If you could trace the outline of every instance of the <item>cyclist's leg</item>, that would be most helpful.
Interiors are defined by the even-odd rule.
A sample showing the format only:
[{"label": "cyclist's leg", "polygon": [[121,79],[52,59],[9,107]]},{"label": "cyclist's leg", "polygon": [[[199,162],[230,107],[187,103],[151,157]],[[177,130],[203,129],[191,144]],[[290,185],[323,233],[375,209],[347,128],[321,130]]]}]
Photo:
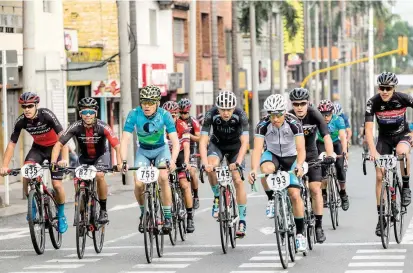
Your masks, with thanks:
[{"label": "cyclist's leg", "polygon": [[[98,172],[96,176],[97,186],[97,190],[99,201],[100,207],[99,222],[104,223],[108,222],[107,205],[107,200],[108,188],[107,184],[105,180],[105,174],[102,172]],[[109,152],[107,152],[95,160],[93,164],[98,167],[103,168],[110,168],[111,166],[109,155]]]},{"label": "cyclist's leg", "polygon": [[[208,179],[212,189],[214,196],[213,206],[212,209],[212,216],[215,218],[219,217],[218,216],[219,204],[219,187],[216,176],[215,172],[212,172],[208,173]],[[208,152],[207,150],[208,160],[208,164],[214,166],[214,167],[218,167],[223,158],[222,152],[221,151],[216,145],[211,142],[210,142],[208,146]]]},{"label": "cyclist's leg", "polygon": [[[261,172],[267,174],[271,174],[277,171],[278,170],[280,165],[278,160],[276,156],[269,151],[267,149],[261,156],[260,162],[260,166]],[[273,198],[274,191],[270,189],[267,183],[265,178],[261,178],[261,183],[266,193],[268,200],[266,208],[266,215],[269,219],[274,217],[274,202]]]},{"label": "cyclist's leg", "polygon": [[[135,172],[134,174],[134,182],[135,180],[134,193],[135,197],[140,207],[141,214],[140,217],[141,222],[144,210],[144,194],[145,186],[142,182],[137,179],[136,174]],[[150,151],[149,150],[145,150],[139,147],[136,153],[134,165],[137,166],[150,166],[150,161],[151,160],[145,157],[150,155]],[[139,226],[139,232],[143,232],[142,222]]]},{"label": "cyclist's leg", "polygon": [[[193,205],[195,209],[199,208],[199,204],[198,189],[198,178],[195,167],[191,167],[190,170],[191,182],[191,186],[193,194],[193,201],[194,205]],[[191,155],[196,153],[196,147],[191,147]]]},{"label": "cyclist's leg", "polygon": [[404,168],[403,164],[400,164],[401,174],[402,174],[403,188],[402,192],[403,198],[403,204],[404,206],[408,206],[411,202],[411,191],[409,187],[410,171],[410,151],[412,140],[411,136],[410,135],[406,135],[401,137],[396,147],[396,153],[399,155],[405,154],[406,156],[407,161],[406,165],[407,169],[407,173],[406,174]]},{"label": "cyclist's leg", "polygon": [[[326,166],[321,166],[322,177],[321,184],[322,193],[323,203],[323,207],[327,207],[327,194],[326,171]],[[326,152],[325,148],[324,143],[317,141],[316,144],[318,152],[318,156],[319,155],[324,152]]]},{"label": "cyclist's leg", "polygon": [[[187,213],[187,232],[191,234],[194,230],[193,211],[193,203],[192,196],[191,185],[187,179],[186,175],[184,171],[178,173],[178,175],[181,191],[182,189],[184,201]],[[178,156],[176,165],[181,166],[184,162],[184,153],[185,152],[181,151]]]},{"label": "cyclist's leg", "polygon": [[[342,203],[342,210],[347,211],[349,207],[349,200],[348,196],[346,192],[346,173],[344,169],[344,157],[339,157],[338,159],[337,157],[335,164],[337,176],[337,180],[339,181],[340,186],[339,193]],[[334,143],[334,151],[337,155],[341,155],[343,153],[341,143],[342,142],[338,141]]]},{"label": "cyclist's leg", "polygon": [[[172,197],[171,190],[168,177],[168,169],[160,169],[159,179],[161,190],[162,208],[164,212],[165,222],[163,228],[166,229],[172,229],[171,220],[171,215]],[[166,166],[166,161],[171,159],[171,155],[168,144],[155,150],[153,150],[155,154],[155,164],[157,167]]]}]

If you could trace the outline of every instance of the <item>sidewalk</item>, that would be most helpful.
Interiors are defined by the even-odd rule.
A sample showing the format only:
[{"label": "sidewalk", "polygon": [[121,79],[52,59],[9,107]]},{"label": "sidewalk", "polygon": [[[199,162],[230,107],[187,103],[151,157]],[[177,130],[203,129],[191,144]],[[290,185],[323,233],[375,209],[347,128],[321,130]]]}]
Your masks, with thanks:
[{"label": "sidewalk", "polygon": [[[9,201],[10,205],[6,207],[4,203],[5,192],[5,188],[3,184],[0,184],[0,217],[8,216],[25,213],[27,212],[27,199],[25,198],[23,199],[22,187],[23,187],[21,182],[10,184]],[[121,174],[118,173],[114,174],[108,174],[105,176],[108,187],[108,194],[109,196],[117,192],[124,191],[129,191],[133,190],[134,185],[123,185],[122,183]],[[75,192],[74,187],[73,180],[68,177],[62,181],[63,183],[66,196],[66,203],[74,203]]]}]

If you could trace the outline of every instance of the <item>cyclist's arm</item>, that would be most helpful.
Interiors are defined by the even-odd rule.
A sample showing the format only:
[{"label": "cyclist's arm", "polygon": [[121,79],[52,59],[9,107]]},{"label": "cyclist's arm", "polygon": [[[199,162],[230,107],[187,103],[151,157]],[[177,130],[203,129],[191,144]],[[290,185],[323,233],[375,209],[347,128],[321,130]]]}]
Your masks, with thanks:
[{"label": "cyclist's arm", "polygon": [[375,112],[374,114],[373,104],[371,100],[368,100],[366,105],[365,118],[365,130],[364,135],[368,144],[369,149],[371,154],[375,156],[377,152],[374,143],[373,132],[374,122],[374,118]]},{"label": "cyclist's arm", "polygon": [[201,158],[201,161],[203,165],[208,165],[207,152],[207,148],[209,140],[209,136],[211,128],[212,122],[212,115],[210,111],[208,111],[205,116],[205,117],[201,132],[201,136],[199,142],[199,150]]},{"label": "cyclist's arm", "polygon": [[122,160],[127,160],[128,150],[129,143],[131,138],[132,138],[132,133],[128,132],[124,130],[122,134],[120,145],[120,153]]},{"label": "cyclist's arm", "polygon": [[238,153],[238,158],[237,156],[236,162],[236,164],[237,162],[240,166],[243,161],[245,156],[248,149],[249,139],[249,134],[242,134],[240,138],[241,145],[240,149]]},{"label": "cyclist's arm", "polygon": [[297,152],[297,166],[298,166],[302,167],[304,163],[306,156],[305,144],[305,140],[304,135],[296,135],[295,137],[295,141]]},{"label": "cyclist's arm", "polygon": [[194,142],[199,142],[200,138],[200,126],[197,120],[193,119],[192,122],[194,130],[194,135],[191,134],[190,136],[190,140]]},{"label": "cyclist's arm", "polygon": [[60,140],[54,145],[54,146],[52,150],[51,161],[51,163],[57,163],[57,160],[61,151],[64,146]]},{"label": "cyclist's arm", "polygon": [[15,147],[19,138],[21,131],[22,130],[24,121],[23,116],[20,116],[16,121],[10,139],[3,157],[3,167],[7,169],[10,162],[10,161],[13,156]]},{"label": "cyclist's arm", "polygon": [[257,171],[259,167],[260,159],[262,152],[264,144],[264,136],[260,136],[256,135],[254,138],[254,147],[251,158],[251,170],[257,172]]},{"label": "cyclist's arm", "polygon": [[347,152],[347,140],[346,133],[344,129],[340,129],[339,132],[339,136],[342,147],[342,151],[345,152]]},{"label": "cyclist's arm", "polygon": [[13,156],[16,143],[10,141],[7,146],[6,150],[4,154],[3,164],[3,168],[8,168],[10,161]]},{"label": "cyclist's arm", "polygon": [[349,142],[350,141],[352,136],[352,132],[351,128],[346,128],[347,141]]},{"label": "cyclist's arm", "polygon": [[325,150],[326,150],[327,156],[332,156],[334,152],[334,148],[332,140],[330,134],[328,134],[323,137]]},{"label": "cyclist's arm", "polygon": [[119,144],[114,147],[112,148],[114,148],[116,153],[116,157],[117,165],[120,165],[122,162],[121,149],[121,145]]},{"label": "cyclist's arm", "polygon": [[328,127],[323,117],[319,111],[317,110],[314,115],[317,121],[318,135],[323,138],[324,142],[325,149],[327,154],[327,156],[331,156],[334,152],[333,142],[332,141]]},{"label": "cyclist's arm", "polygon": [[184,160],[185,164],[189,165],[190,157],[190,144],[189,142],[185,142],[183,143],[184,153]]},{"label": "cyclist's arm", "polygon": [[180,150],[179,144],[180,146],[178,136],[176,132],[172,132],[168,134],[169,138],[170,139],[172,143],[172,148],[171,159],[175,164]]}]

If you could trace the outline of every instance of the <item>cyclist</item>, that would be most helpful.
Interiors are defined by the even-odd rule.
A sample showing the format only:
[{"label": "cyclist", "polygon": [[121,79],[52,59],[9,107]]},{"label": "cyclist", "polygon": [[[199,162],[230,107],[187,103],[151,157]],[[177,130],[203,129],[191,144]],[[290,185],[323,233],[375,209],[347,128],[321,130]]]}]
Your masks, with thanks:
[{"label": "cyclist", "polygon": [[[309,162],[318,158],[318,152],[316,144],[316,132],[318,131],[323,138],[324,142],[324,146],[328,156],[325,160],[326,163],[334,163],[334,158],[331,157],[334,151],[332,142],[328,128],[321,113],[312,107],[308,107],[309,101],[309,93],[307,89],[301,88],[294,88],[290,93],[289,97],[293,108],[289,113],[294,114],[302,123],[305,141],[306,155],[306,162]],[[323,208],[323,201],[321,189],[321,185],[322,175],[321,168],[309,168],[308,175],[309,186],[314,204],[316,241],[320,243],[324,242],[326,239],[322,226]],[[271,200],[267,209],[267,216],[274,217],[274,201]],[[267,193],[269,200],[273,198],[273,192],[272,190]]]},{"label": "cyclist", "polygon": [[[305,142],[302,125],[296,117],[286,111],[287,107],[287,102],[281,94],[271,95],[264,101],[264,108],[267,112],[268,116],[259,122],[255,130],[254,147],[251,159],[251,171],[249,177],[250,184],[254,183],[259,166],[262,173],[272,174],[280,168],[286,171],[297,169],[297,175],[290,174],[290,185],[288,189],[293,208],[294,220],[296,227],[296,243],[298,251],[303,251],[307,250],[306,241],[304,234],[304,204],[301,195],[301,187],[297,177],[303,177],[303,169],[302,167],[306,157]],[[269,189],[267,182],[263,179],[262,185],[268,195]],[[266,148],[263,154],[262,152],[265,141]]]},{"label": "cyclist", "polygon": [[[130,111],[126,120],[121,140],[121,154],[123,158],[123,170],[127,171],[128,166],[126,160],[129,142],[135,129],[136,130],[139,143],[139,147],[136,153],[135,162],[135,166],[150,166],[151,161],[154,161],[156,167],[165,166],[168,159],[171,162],[169,168],[172,173],[176,168],[176,162],[179,152],[179,140],[177,135],[173,118],[166,110],[159,107],[161,96],[161,91],[158,86],[150,85],[141,89],[140,94],[140,106]],[[162,191],[161,190],[162,207],[165,217],[165,221],[163,227],[165,233],[171,231],[171,206],[172,202],[171,191],[168,178],[168,172],[165,168],[160,170],[159,180]],[[140,205],[141,214],[140,218],[139,231],[143,233],[142,217],[144,209],[144,184],[135,177],[135,189],[134,191],[136,199]],[[165,143],[165,128],[172,145],[172,156],[167,143]]]},{"label": "cyclist", "polygon": [[[334,148],[334,152],[338,155],[342,155],[344,151],[344,154],[347,159],[347,141],[345,129],[346,129],[344,121],[342,118],[334,114],[333,115],[334,106],[332,102],[328,100],[323,100],[318,104],[318,109],[324,117],[325,122],[327,123],[328,127],[333,143]],[[344,157],[340,157],[336,159],[335,164],[337,172],[337,178],[340,184],[340,189],[339,193],[342,203],[342,210],[347,211],[349,207],[349,200],[348,196],[346,192],[346,173],[344,169]],[[321,132],[317,132],[317,146],[319,153],[325,152],[324,145],[324,140],[320,133]],[[326,200],[327,193],[325,187],[322,190],[324,200]],[[322,177],[325,177],[324,173]]]},{"label": "cyclist", "polygon": [[[409,95],[402,93],[396,92],[398,81],[397,77],[394,73],[388,72],[383,72],[378,76],[377,81],[379,93],[369,99],[366,104],[365,121],[365,135],[369,148],[372,159],[378,159],[381,155],[393,153],[393,147],[398,155],[405,154],[407,157],[407,173],[405,173],[401,163],[401,171],[403,184],[402,195],[402,205],[406,207],[411,203],[411,191],[409,187],[410,161],[410,149],[412,142],[412,134],[409,130],[406,118],[406,113],[407,107],[413,108],[413,98]],[[379,213],[380,194],[382,183],[382,173],[380,169],[376,167],[376,192],[377,210]],[[374,116],[376,116],[378,127],[378,137],[376,146],[374,145],[373,132],[373,128]],[[380,228],[380,222],[378,222],[376,229],[376,235],[381,237]]]},{"label": "cyclist", "polygon": [[[110,161],[110,153],[107,146],[107,139],[116,152],[118,167],[120,171],[122,159],[120,153],[120,144],[118,139],[110,127],[104,122],[97,118],[98,104],[94,98],[86,97],[80,100],[78,104],[79,112],[81,119],[72,124],[62,135],[59,140],[54,146],[51,160],[52,168],[56,161],[62,147],[74,137],[75,137],[79,146],[81,155],[78,159],[79,164],[95,165],[97,167],[109,168],[111,164]],[[96,176],[97,184],[97,191],[99,199],[100,211],[98,221],[103,224],[108,223],[107,206],[107,185],[103,172],[98,172]]]},{"label": "cyclist", "polygon": [[202,127],[199,146],[202,163],[205,167],[214,196],[214,200],[212,210],[212,216],[217,219],[219,210],[219,188],[216,175],[213,171],[213,167],[217,167],[223,159],[223,155],[228,155],[227,158],[232,175],[236,190],[236,198],[238,202],[239,216],[240,217],[239,226],[236,235],[241,238],[246,235],[246,210],[247,198],[243,182],[237,170],[236,164],[244,166],[244,159],[248,148],[249,138],[249,127],[247,115],[243,110],[237,107],[237,102],[235,94],[230,91],[221,91],[216,98],[215,106],[206,113],[204,123]]},{"label": "cyclist", "polygon": [[[197,153],[197,144],[200,138],[200,126],[197,120],[189,115],[190,107],[191,109],[192,104],[190,100],[186,98],[179,100],[180,119],[184,121],[187,125],[190,131],[190,155]],[[198,184],[198,178],[196,174],[196,167],[190,168],[191,180],[191,185],[193,193],[193,203],[194,209],[199,209]]]},{"label": "cyclist", "polygon": [[[169,112],[174,120],[177,134],[179,139],[180,145],[180,151],[176,163],[177,166],[182,166],[185,162],[186,166],[186,170],[190,168],[190,130],[187,125],[184,121],[178,118],[179,106],[176,102],[172,101],[168,101],[163,104],[162,108]],[[186,176],[185,171],[180,171],[178,175],[180,186],[183,192],[184,200],[186,208],[187,214],[187,233],[193,233],[195,229],[194,225],[193,214],[193,202],[192,198],[191,187],[188,181]],[[172,149],[172,143],[169,143],[171,151]]]},{"label": "cyclist", "polygon": [[352,132],[348,116],[344,113],[342,107],[339,102],[334,102],[334,109],[333,114],[334,114],[342,118],[343,118],[345,125],[346,129],[345,129],[347,137],[347,142],[348,144],[351,142]]},{"label": "cyclist", "polygon": [[[37,163],[42,164],[44,160],[51,161],[51,157],[53,146],[58,140],[59,136],[63,133],[63,128],[59,121],[53,112],[46,108],[39,108],[38,106],[40,99],[38,95],[32,92],[24,92],[19,99],[19,103],[23,110],[23,114],[18,117],[15,123],[7,148],[3,157],[3,164],[0,172],[3,176],[7,175],[9,163],[13,156],[15,147],[22,129],[26,130],[33,138],[33,144],[25,159],[24,164],[29,163]],[[61,181],[64,173],[52,171],[51,174],[52,183],[56,196],[56,200],[58,204],[58,226],[60,234],[66,232],[68,227],[66,218],[64,212],[65,195],[63,186]],[[62,152],[62,160],[59,156],[59,165],[65,165],[68,161],[68,149],[66,145]],[[23,178],[23,190],[25,195],[28,196],[28,179]],[[36,206],[33,206],[33,215],[36,215]]]}]

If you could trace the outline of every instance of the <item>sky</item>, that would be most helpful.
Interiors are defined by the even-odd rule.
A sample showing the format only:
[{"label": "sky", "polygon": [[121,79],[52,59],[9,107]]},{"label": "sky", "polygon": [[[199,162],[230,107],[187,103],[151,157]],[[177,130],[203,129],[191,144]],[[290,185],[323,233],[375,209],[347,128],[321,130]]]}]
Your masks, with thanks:
[{"label": "sky", "polygon": [[397,0],[395,7],[393,9],[393,13],[398,14],[400,15],[403,20],[408,21],[411,26],[413,26],[413,0]]}]

